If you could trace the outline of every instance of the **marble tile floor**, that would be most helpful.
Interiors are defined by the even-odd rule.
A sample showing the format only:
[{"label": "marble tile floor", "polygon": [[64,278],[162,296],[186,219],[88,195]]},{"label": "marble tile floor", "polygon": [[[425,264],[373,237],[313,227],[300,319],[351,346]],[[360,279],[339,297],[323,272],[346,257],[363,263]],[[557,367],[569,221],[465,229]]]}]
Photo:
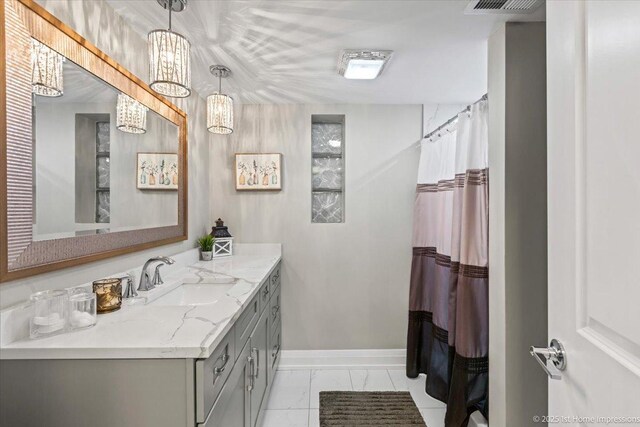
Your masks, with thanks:
[{"label": "marble tile floor", "polygon": [[426,378],[422,375],[416,379],[406,378],[404,370],[277,370],[261,427],[319,427],[319,391],[409,391],[421,413],[428,427],[444,427],[445,405],[427,395],[424,390]]}]

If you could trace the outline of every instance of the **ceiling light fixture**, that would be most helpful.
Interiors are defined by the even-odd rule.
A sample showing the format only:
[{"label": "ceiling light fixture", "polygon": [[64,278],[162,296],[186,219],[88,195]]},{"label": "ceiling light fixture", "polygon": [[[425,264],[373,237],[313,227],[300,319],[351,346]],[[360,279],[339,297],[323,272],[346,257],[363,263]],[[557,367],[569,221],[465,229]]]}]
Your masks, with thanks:
[{"label": "ceiling light fixture", "polygon": [[32,84],[32,92],[37,95],[49,97],[58,97],[63,95],[63,65],[65,57],[42,43],[32,38],[31,43]]},{"label": "ceiling light fixture", "polygon": [[229,95],[222,94],[221,87],[221,79],[229,76],[232,73],[228,67],[221,65],[211,65],[210,72],[219,79],[219,87],[217,92],[207,97],[207,128],[210,132],[218,134],[231,134],[233,131],[233,100]]},{"label": "ceiling light fixture", "polygon": [[338,67],[338,73],[348,79],[374,79],[378,77],[391,57],[393,51],[389,50],[343,50],[340,55]]},{"label": "ceiling light fixture", "polygon": [[169,30],[153,30],[148,35],[148,40],[150,64],[150,87],[160,94],[170,97],[184,98],[189,96],[191,92],[191,78],[190,43],[184,36],[172,31],[172,12],[180,12],[185,9],[187,0],[157,0],[162,7],[169,10]]},{"label": "ceiling light fixture", "polygon": [[119,93],[117,101],[117,129],[124,132],[138,134],[146,133],[147,112],[148,108],[138,101],[125,94]]}]

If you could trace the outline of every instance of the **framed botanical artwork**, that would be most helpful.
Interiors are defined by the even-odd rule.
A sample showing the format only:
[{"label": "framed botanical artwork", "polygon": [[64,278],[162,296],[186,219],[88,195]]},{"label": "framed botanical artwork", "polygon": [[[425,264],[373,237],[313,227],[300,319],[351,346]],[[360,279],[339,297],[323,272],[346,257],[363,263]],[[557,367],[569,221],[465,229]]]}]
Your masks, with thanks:
[{"label": "framed botanical artwork", "polygon": [[178,190],[178,179],[179,175],[178,164],[178,157],[177,153],[137,153],[137,159],[136,178],[137,188],[141,190]]},{"label": "framed botanical artwork", "polygon": [[236,190],[243,191],[249,190],[278,191],[282,189],[282,165],[281,163],[282,155],[278,153],[237,153],[235,156],[235,174]]}]

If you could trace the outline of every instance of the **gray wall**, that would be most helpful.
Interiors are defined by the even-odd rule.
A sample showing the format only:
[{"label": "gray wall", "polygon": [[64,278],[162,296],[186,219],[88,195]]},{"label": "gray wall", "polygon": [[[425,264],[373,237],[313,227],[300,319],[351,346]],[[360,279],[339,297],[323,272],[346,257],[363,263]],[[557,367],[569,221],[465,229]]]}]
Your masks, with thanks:
[{"label": "gray wall", "polygon": [[[209,202],[209,176],[211,169],[209,163],[210,134],[206,130],[206,103],[195,91],[188,99],[173,101],[188,114],[189,157],[189,240],[184,242],[77,267],[1,284],[0,289],[0,309],[27,299],[31,293],[39,290],[60,288],[93,280],[115,272],[138,266],[151,256],[159,254],[170,255],[195,247],[194,240],[196,236],[205,232],[210,227]],[[38,2],[60,19],[136,75],[146,81],[148,72],[146,40],[136,34],[112,8],[104,0],[86,1],[62,0],[42,0]],[[68,189],[70,194],[74,194],[74,187]]]},{"label": "gray wall", "polygon": [[[238,242],[283,242],[283,249],[283,346],[289,350],[326,349],[405,348],[411,249],[412,217],[422,125],[422,107],[417,105],[245,105],[237,108],[236,130],[232,137],[214,137],[210,156],[213,215],[224,219]],[[341,224],[311,224],[311,114],[342,114],[346,116],[345,138],[346,154],[346,222]],[[235,192],[233,158],[236,152],[278,152],[283,154],[283,190],[279,192]]]},{"label": "gray wall", "polygon": [[546,55],[544,23],[507,23],[499,26],[489,39],[489,73],[488,92],[491,105],[489,124],[490,212],[490,374],[490,410],[492,427],[534,426],[533,415],[547,415],[547,377],[527,351],[530,345],[547,346],[547,229],[546,174]]}]

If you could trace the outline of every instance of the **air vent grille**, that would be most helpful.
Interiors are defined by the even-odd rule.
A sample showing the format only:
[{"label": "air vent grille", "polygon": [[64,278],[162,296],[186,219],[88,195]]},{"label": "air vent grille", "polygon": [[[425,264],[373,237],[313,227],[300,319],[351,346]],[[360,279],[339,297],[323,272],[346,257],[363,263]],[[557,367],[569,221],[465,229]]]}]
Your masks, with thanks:
[{"label": "air vent grille", "polygon": [[465,11],[466,14],[527,14],[532,12],[543,4],[543,0],[472,0]]},{"label": "air vent grille", "polygon": [[475,4],[474,9],[477,10],[500,9],[506,4],[508,0],[480,0]]}]

